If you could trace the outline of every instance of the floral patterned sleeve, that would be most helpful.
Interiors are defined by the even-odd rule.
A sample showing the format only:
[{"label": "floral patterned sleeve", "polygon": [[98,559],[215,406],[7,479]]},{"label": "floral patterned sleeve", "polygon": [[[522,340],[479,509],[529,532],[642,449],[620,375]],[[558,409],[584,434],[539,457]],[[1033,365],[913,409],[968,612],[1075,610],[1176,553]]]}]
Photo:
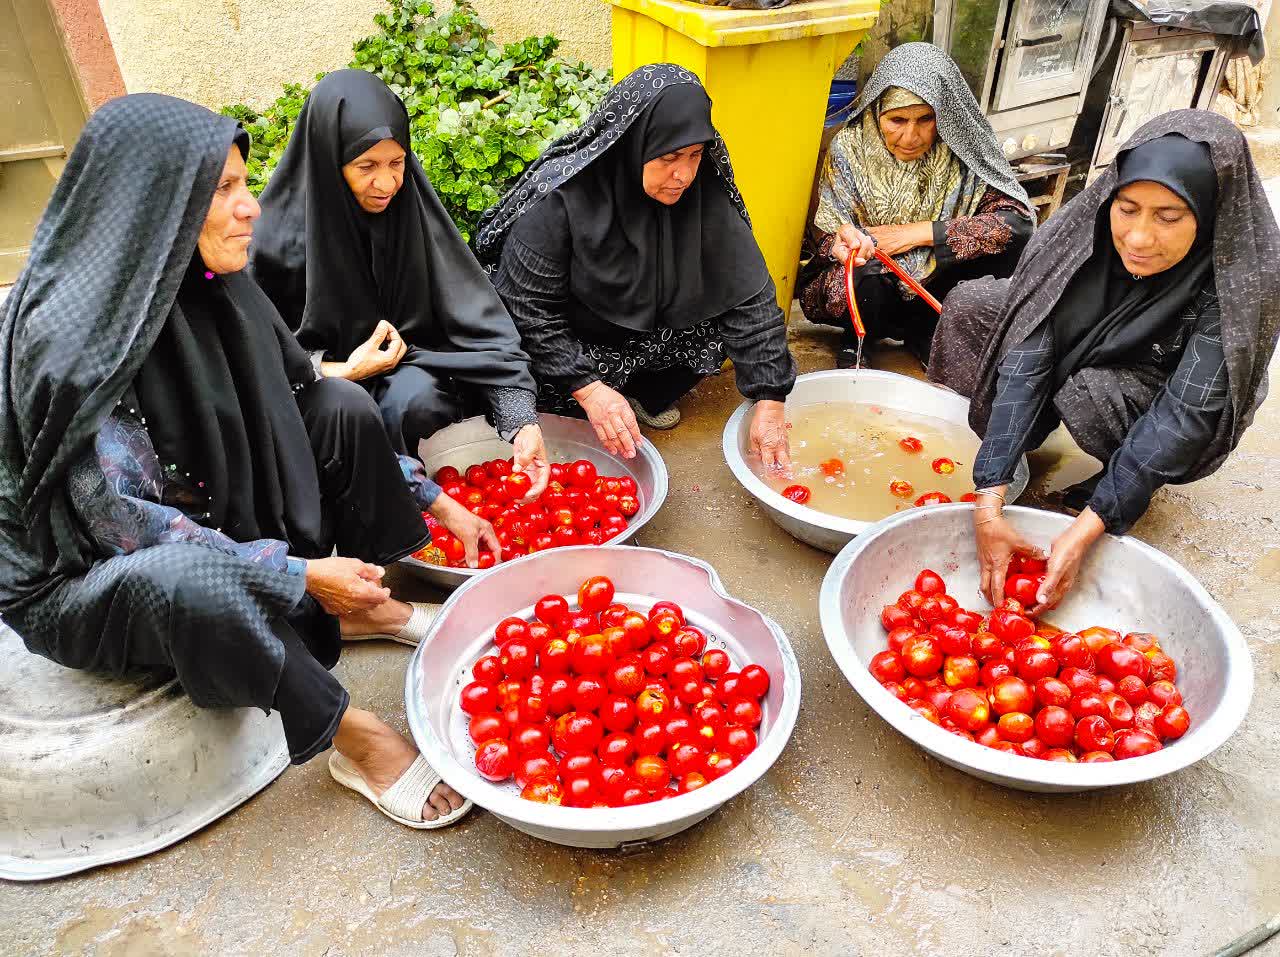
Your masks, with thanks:
[{"label": "floral patterned sleeve", "polygon": [[824,318],[842,318],[848,314],[847,296],[845,286],[844,266],[832,257],[831,250],[836,238],[834,234],[815,231],[811,236],[816,245],[815,262],[821,267],[821,272],[815,276],[800,290],[799,297],[804,315],[812,321],[821,322]]},{"label": "floral patterned sleeve", "polygon": [[1029,237],[1034,226],[1033,219],[1023,204],[990,187],[985,193],[974,215],[933,223],[935,255],[940,267],[949,262],[961,262],[1004,252],[1015,238],[1024,240]]},{"label": "floral patterned sleeve", "polygon": [[269,539],[238,543],[220,531],[203,526],[175,507],[161,504],[165,486],[160,463],[144,425],[133,415],[118,413],[108,418],[97,436],[94,448],[70,470],[69,493],[74,507],[105,556],[118,556],[160,544],[189,543],[233,555],[287,575],[305,575],[305,561],[289,556],[287,542]]}]

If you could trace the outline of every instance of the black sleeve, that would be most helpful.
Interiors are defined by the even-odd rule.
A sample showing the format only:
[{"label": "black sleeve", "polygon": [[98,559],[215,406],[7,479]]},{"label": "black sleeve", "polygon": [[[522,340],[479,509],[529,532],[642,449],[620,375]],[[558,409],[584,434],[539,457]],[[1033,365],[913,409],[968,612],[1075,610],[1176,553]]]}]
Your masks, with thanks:
[{"label": "black sleeve", "polygon": [[520,332],[523,348],[529,354],[534,375],[540,381],[551,381],[572,391],[583,387],[598,378],[594,367],[583,351],[581,343],[573,333],[567,318],[570,242],[562,208],[552,198],[543,201],[521,218],[506,241],[494,281],[498,292]]},{"label": "black sleeve", "polygon": [[776,300],[775,287],[771,279],[758,294],[719,318],[717,324],[725,343],[726,351],[734,365],[737,387],[744,397],[753,401],[767,400],[784,401],[793,388],[796,377],[796,364],[787,346],[785,317]]},{"label": "black sleeve", "polygon": [[1199,301],[1195,329],[1174,372],[1149,409],[1135,423],[1118,450],[1114,453],[1089,505],[1100,516],[1108,532],[1122,535],[1146,512],[1153,494],[1164,484],[1182,482],[1193,473],[1216,434],[1219,421],[1229,403],[1229,383],[1222,342],[1220,308],[1216,295],[1204,293]]},{"label": "black sleeve", "polygon": [[1020,345],[1011,350],[1001,361],[998,371],[997,392],[984,438],[974,464],[973,477],[975,488],[981,489],[1008,484],[1012,479],[1040,415],[1051,398],[1054,355],[1051,325],[1046,321]]}]

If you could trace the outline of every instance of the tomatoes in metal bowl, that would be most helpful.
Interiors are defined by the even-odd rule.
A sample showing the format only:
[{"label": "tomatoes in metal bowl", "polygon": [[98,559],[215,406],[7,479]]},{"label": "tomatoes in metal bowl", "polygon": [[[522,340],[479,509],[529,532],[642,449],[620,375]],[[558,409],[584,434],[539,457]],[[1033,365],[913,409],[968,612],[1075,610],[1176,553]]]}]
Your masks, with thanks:
[{"label": "tomatoes in metal bowl", "polygon": [[[736,671],[727,651],[707,645],[715,638],[686,623],[683,610],[672,601],[656,601],[645,613],[617,601],[613,583],[605,576],[594,576],[581,583],[576,610],[562,596],[546,595],[535,604],[533,624],[509,616],[494,624],[494,648],[487,648],[469,672],[475,679],[460,690],[459,705],[468,716],[476,770],[487,780],[498,783],[513,779],[526,800],[575,807],[626,807],[674,798],[732,772],[757,747],[763,700],[772,684],[769,672],[759,664],[744,661]],[[589,481],[585,472],[576,472],[575,482]],[[532,636],[535,625],[547,633]]]},{"label": "tomatoes in metal bowl", "polygon": [[[1042,560],[1018,557],[1011,565],[1004,592],[1011,597],[985,617],[963,609],[947,594],[944,579],[929,569],[922,570],[897,604],[884,607],[879,618],[888,646],[871,658],[869,673],[904,706],[968,741],[1028,759],[1088,763],[1123,760],[1153,753],[1186,734],[1193,720],[1174,681],[1178,666],[1160,647],[1158,636],[1144,633],[1126,634],[1099,625],[1070,635],[1032,617],[1025,609],[1034,603],[1046,569]],[[471,701],[484,696],[469,685],[463,697]]]}]

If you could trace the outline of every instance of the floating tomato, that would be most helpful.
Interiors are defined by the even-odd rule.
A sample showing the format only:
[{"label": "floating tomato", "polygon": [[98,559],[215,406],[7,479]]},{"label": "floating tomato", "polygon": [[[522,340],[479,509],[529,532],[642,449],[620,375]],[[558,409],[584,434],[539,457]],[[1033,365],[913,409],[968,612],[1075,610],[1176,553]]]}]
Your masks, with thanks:
[{"label": "floating tomato", "polygon": [[820,463],[819,467],[823,474],[828,477],[833,477],[843,475],[845,471],[845,466],[842,460],[838,458],[831,458]]},{"label": "floating tomato", "polygon": [[903,480],[894,480],[889,483],[889,490],[890,494],[900,498],[908,499],[914,494],[914,487],[910,482]]},{"label": "floating tomato", "polygon": [[954,473],[956,466],[952,459],[945,457],[936,458],[932,463],[932,468],[935,473],[944,475],[948,475]]},{"label": "floating tomato", "polygon": [[920,452],[923,448],[923,443],[917,437],[909,436],[899,440],[899,446],[906,452],[912,454]]},{"label": "floating tomato", "polygon": [[938,491],[934,491],[925,494],[916,499],[914,503],[917,507],[921,507],[951,503],[951,498],[944,493]]},{"label": "floating tomato", "polygon": [[804,504],[808,502],[811,496],[810,488],[801,484],[794,484],[784,488],[781,494],[789,500],[798,504]]}]

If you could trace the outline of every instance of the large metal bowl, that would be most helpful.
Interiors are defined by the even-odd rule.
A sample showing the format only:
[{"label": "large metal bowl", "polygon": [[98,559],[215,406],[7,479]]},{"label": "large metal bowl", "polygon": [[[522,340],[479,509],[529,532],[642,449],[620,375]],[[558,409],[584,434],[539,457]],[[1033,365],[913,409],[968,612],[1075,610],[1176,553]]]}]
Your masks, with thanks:
[{"label": "large metal bowl", "polygon": [[[692,826],[762,777],[781,753],[792,732],[800,705],[800,674],[792,648],[778,625],[759,611],[728,596],[714,570],[704,562],[665,551],[641,547],[579,546],[545,551],[502,564],[487,575],[473,578],[447,600],[429,635],[411,658],[406,683],[406,710],[411,731],[422,754],[451,786],[516,829],[545,840],[576,847],[612,848],[660,840]],[[574,604],[579,583],[593,575],[606,575],[614,581],[619,600],[645,611],[661,598],[678,602],[691,622],[708,633],[712,645],[726,649],[737,667],[755,661],[769,670],[773,682],[764,701],[758,748],[732,772],[691,793],[652,804],[615,809],[550,806],[523,800],[514,785],[499,786],[482,779],[475,770],[466,716],[457,705],[458,691],[471,680],[470,667],[491,644],[494,626],[506,615],[531,617],[533,604],[545,594],[561,594]]]},{"label": "large metal bowl", "polygon": [[[1047,620],[1068,631],[1097,625],[1159,635],[1162,647],[1179,663],[1178,685],[1193,719],[1189,733],[1154,754],[1110,763],[1082,764],[1058,763],[1005,754],[961,739],[913,712],[877,683],[866,668],[872,656],[886,647],[879,610],[908,588],[917,571],[928,566],[944,576],[949,592],[966,604],[981,605],[970,505],[949,505],[903,513],[884,522],[843,549],[827,571],[820,594],[821,623],[829,649],[854,689],[884,720],[941,761],[980,778],[1012,788],[1042,792],[1075,792],[1150,780],[1185,768],[1217,749],[1236,730],[1248,709],[1254,684],[1251,659],[1241,632],[1196,579],[1173,559],[1134,538],[1105,536],[1093,549],[1072,592]],[[1015,527],[1031,542],[1046,548],[1071,522],[1066,516],[1024,508],[1005,510]]]},{"label": "large metal bowl", "polygon": [[29,652],[14,631],[0,624],[0,878],[17,881],[54,878],[148,854],[175,843],[237,807],[276,778],[290,763],[278,716],[253,709],[197,709],[172,678],[150,674],[123,681],[68,669]]},{"label": "large metal bowl", "polygon": [[[963,396],[928,382],[889,372],[876,370],[828,370],[799,376],[786,404],[789,413],[808,405],[825,402],[853,402],[874,403],[883,407],[932,417],[968,427],[969,402]],[[762,481],[748,465],[751,402],[744,402],[727,421],[723,434],[723,454],[736,478],[777,524],[794,537],[810,545],[833,554],[876,523],[836,517],[790,501]],[[1025,490],[1030,474],[1025,457],[1019,462],[1014,479],[1006,495],[1007,502],[1015,501]]]},{"label": "large metal bowl", "polygon": [[[612,540],[614,544],[627,543],[656,514],[665,500],[668,490],[668,472],[664,461],[652,443],[647,441],[638,446],[636,457],[629,461],[609,454],[601,448],[592,426],[584,420],[542,413],[538,418],[551,461],[572,461],[584,459],[593,463],[602,474],[632,477],[637,485],[640,511],[629,520],[627,530]],[[428,475],[433,475],[439,468],[450,465],[462,470],[474,463],[511,456],[512,446],[498,437],[483,417],[474,417],[440,430],[421,445],[420,452]],[[442,567],[408,557],[400,563],[423,579],[446,589],[454,589],[472,578],[485,575],[488,571]]]}]

